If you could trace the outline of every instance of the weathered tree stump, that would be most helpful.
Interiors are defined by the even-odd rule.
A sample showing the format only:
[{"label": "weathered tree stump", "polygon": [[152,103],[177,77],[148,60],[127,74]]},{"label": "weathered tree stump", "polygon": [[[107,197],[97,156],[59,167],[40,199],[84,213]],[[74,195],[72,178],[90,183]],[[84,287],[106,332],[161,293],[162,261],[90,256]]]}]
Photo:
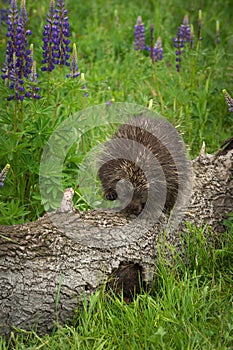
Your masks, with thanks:
[{"label": "weathered tree stump", "polygon": [[[193,170],[193,191],[190,204],[179,226],[173,230],[163,233],[167,223],[167,218],[162,215],[157,223],[151,223],[145,220],[129,220],[122,215],[96,211],[78,212],[73,210],[71,203],[72,191],[66,192],[60,211],[47,214],[35,222],[22,225],[0,226],[0,334],[6,335],[15,327],[26,329],[34,328],[42,334],[51,330],[57,321],[61,324],[72,319],[74,310],[83,298],[85,293],[89,295],[106,282],[114,271],[121,271],[119,275],[122,281],[135,277],[139,271],[144,282],[152,281],[155,269],[159,243],[161,241],[176,245],[178,250],[180,232],[185,229],[185,223],[188,221],[198,226],[205,224],[212,226],[215,233],[219,235],[224,229],[223,219],[233,210],[233,152],[231,139],[223,148],[214,155],[202,154],[192,162]],[[134,268],[128,270],[123,268],[130,265]],[[129,283],[131,290],[133,285]]]}]

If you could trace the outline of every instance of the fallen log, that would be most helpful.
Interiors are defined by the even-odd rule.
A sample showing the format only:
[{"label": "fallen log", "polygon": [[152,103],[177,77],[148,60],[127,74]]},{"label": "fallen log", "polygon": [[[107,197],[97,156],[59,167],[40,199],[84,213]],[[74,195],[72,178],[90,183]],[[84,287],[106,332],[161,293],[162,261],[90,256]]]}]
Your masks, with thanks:
[{"label": "fallen log", "polygon": [[225,229],[224,220],[233,209],[233,139],[229,139],[215,155],[205,154],[203,147],[199,157],[192,161],[193,173],[193,190],[189,206],[178,227],[174,229],[164,231],[168,221],[166,217],[162,215],[157,223],[151,223],[147,220],[130,220],[118,213],[114,215],[110,212],[95,210],[84,212],[75,211],[72,206],[72,196],[73,192],[70,188],[65,192],[60,211],[46,214],[35,222],[22,225],[0,226],[0,335],[7,335],[14,327],[26,329],[34,328],[41,334],[48,332],[53,328],[55,323],[63,324],[72,319],[74,310],[83,297],[92,293],[109,279],[113,272],[130,292],[135,287],[138,271],[146,284],[153,280],[160,241],[179,247],[180,232],[185,229],[185,225],[187,221],[199,226],[206,224],[212,226],[214,234],[218,235]]}]

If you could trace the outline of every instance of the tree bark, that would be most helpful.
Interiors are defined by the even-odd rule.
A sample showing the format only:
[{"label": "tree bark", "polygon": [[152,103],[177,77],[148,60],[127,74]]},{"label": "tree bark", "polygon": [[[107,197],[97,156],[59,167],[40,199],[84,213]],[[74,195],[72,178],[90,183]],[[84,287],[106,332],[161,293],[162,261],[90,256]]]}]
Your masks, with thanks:
[{"label": "tree bark", "polygon": [[83,299],[85,294],[89,295],[106,282],[113,273],[131,292],[136,282],[138,272],[145,283],[151,282],[154,276],[159,247],[161,242],[166,245],[172,244],[179,250],[180,232],[185,230],[185,225],[187,221],[199,226],[207,224],[213,227],[214,234],[219,235],[224,229],[224,219],[233,209],[233,155],[231,138],[215,155],[204,154],[203,149],[200,156],[192,161],[193,171],[193,190],[191,200],[186,212],[177,228],[168,230],[165,236],[164,229],[168,221],[166,217],[162,215],[156,224],[148,220],[130,220],[120,214],[92,210],[85,212],[74,211],[71,203],[72,189],[65,193],[61,207],[59,211],[46,214],[35,222],[22,225],[0,226],[0,334],[7,335],[13,329],[18,328],[29,329],[34,328],[41,334],[50,331],[56,323],[63,324],[73,318],[74,310]]}]

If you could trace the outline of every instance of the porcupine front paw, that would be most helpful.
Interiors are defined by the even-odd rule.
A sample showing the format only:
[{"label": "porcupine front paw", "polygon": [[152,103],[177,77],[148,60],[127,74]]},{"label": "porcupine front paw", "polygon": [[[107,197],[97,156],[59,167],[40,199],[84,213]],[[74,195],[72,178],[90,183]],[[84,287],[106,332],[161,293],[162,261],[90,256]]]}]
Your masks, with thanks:
[{"label": "porcupine front paw", "polygon": [[115,190],[111,189],[110,189],[106,191],[105,191],[104,195],[105,199],[112,201],[117,199],[118,195],[117,197],[117,192]]}]

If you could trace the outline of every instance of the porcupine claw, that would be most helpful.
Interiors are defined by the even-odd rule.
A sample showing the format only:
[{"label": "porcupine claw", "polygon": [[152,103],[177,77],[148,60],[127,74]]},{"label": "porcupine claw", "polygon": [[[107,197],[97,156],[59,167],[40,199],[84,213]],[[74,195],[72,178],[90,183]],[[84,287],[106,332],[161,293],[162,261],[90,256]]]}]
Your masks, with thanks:
[{"label": "porcupine claw", "polygon": [[110,191],[106,191],[104,196],[105,198],[106,199],[112,201],[116,200],[117,198],[117,192],[113,190],[108,190]]}]

